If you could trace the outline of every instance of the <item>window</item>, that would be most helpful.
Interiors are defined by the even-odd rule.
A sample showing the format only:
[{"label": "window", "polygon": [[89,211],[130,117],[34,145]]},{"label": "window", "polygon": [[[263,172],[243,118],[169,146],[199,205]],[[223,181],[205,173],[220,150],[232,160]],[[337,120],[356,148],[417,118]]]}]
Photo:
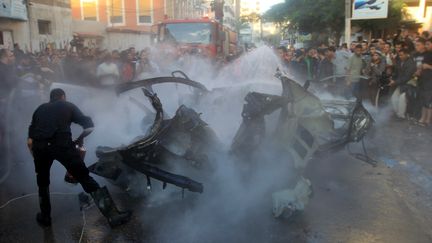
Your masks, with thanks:
[{"label": "window", "polygon": [[164,29],[162,31],[163,36],[161,40],[162,41],[181,43],[190,43],[205,44],[209,44],[211,41],[212,24],[208,23],[175,23],[171,24],[166,24]]},{"label": "window", "polygon": [[81,7],[82,15],[82,19],[85,20],[97,21],[98,19],[98,5],[98,0],[81,0]]},{"label": "window", "polygon": [[139,24],[152,23],[152,0],[137,0],[138,14],[138,22]]},{"label": "window", "polygon": [[46,20],[38,20],[38,26],[39,34],[44,35],[50,35],[51,33],[51,22]]},{"label": "window", "polygon": [[124,0],[108,0],[108,10],[110,14],[110,23],[115,24],[121,24],[125,21],[123,21],[124,9]]}]

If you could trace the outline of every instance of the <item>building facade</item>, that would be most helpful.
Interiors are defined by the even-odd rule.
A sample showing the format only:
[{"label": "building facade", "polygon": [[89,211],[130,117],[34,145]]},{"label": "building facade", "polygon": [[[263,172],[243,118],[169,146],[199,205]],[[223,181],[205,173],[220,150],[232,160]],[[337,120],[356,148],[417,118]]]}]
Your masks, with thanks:
[{"label": "building facade", "polygon": [[0,0],[0,48],[13,48],[13,44],[16,43],[23,47],[27,45],[27,48],[29,48],[29,37],[28,14],[27,7],[22,1],[4,0]]},{"label": "building facade", "polygon": [[164,0],[71,0],[71,4],[73,23],[73,32],[81,36],[85,40],[86,45],[109,49],[125,49],[133,46],[138,49],[142,49],[150,45],[150,38],[152,25],[164,19],[166,15],[166,6]]},{"label": "building facade", "polygon": [[253,13],[260,14],[261,12],[260,1],[258,0],[241,0],[240,5],[240,16],[244,16],[249,15]]},{"label": "building facade", "polygon": [[[179,19],[208,17],[215,18],[214,0],[26,0],[0,0],[0,47],[13,48],[13,44],[17,43],[25,50],[35,52],[43,50],[47,47],[62,48],[69,44],[74,33],[84,39],[86,46],[107,49],[125,49],[133,46],[139,50],[150,45],[150,39],[153,25],[165,19]],[[236,9],[240,9],[235,0],[225,0],[223,6],[223,23],[234,31],[237,24]],[[218,2],[223,0],[215,0]]]},{"label": "building facade", "polygon": [[421,31],[432,31],[432,0],[404,0],[406,7],[409,19],[414,20],[418,23],[421,23],[422,25]]},{"label": "building facade", "polygon": [[62,48],[70,39],[72,35],[72,25],[71,12],[69,0],[37,0],[27,1],[26,5],[23,0],[0,0],[0,6],[3,6],[0,12],[0,46],[7,48],[12,49],[14,43],[19,44],[21,48],[27,51],[37,52],[43,50],[48,46],[55,48]]},{"label": "building facade", "polygon": [[223,12],[223,19],[224,25],[228,27],[233,30],[236,30],[237,22],[237,20],[235,10],[235,4],[234,0],[226,0],[224,1]]},{"label": "building facade", "polygon": [[63,48],[66,43],[72,38],[72,21],[69,0],[34,0],[30,1],[14,0],[0,0],[0,26],[0,47],[12,49],[15,42],[25,51],[37,52],[45,49],[46,47],[51,46],[54,48]]},{"label": "building facade", "polygon": [[62,48],[71,40],[72,34],[72,25],[71,10],[69,0],[31,0],[28,5],[29,26],[30,50],[35,51],[40,51],[49,46],[53,48]]},{"label": "building facade", "polygon": [[210,0],[166,0],[166,18],[171,19],[180,19],[191,18],[189,19],[196,18],[209,17],[211,13]]},{"label": "building facade", "polygon": [[[246,25],[242,27],[239,32],[240,40],[243,43],[250,43],[255,42],[259,40],[262,34],[262,26],[260,21],[255,21],[257,22],[250,22],[246,24]],[[260,2],[259,0],[252,0],[254,1],[246,0],[241,0],[240,3],[240,18],[244,18],[248,16],[254,15],[258,15],[261,13]]]}]

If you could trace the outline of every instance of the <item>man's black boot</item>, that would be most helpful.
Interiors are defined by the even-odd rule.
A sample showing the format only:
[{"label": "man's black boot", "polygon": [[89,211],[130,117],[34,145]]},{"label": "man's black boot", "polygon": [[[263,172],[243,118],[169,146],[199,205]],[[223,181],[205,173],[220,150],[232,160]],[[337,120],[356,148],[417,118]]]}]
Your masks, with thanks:
[{"label": "man's black boot", "polygon": [[102,187],[97,190],[97,191],[90,193],[93,198],[96,205],[104,216],[106,217],[111,227],[113,227],[121,225],[126,223],[130,220],[131,216],[132,213],[130,211],[122,212],[118,210],[106,187]]},{"label": "man's black boot", "polygon": [[51,217],[43,214],[41,213],[37,213],[36,217],[36,221],[39,222],[37,223],[44,227],[50,227],[51,225]]},{"label": "man's black boot", "polygon": [[49,188],[47,187],[40,187],[39,190],[39,201],[41,212],[37,213],[36,217],[36,221],[42,226],[48,227],[51,226],[51,216],[50,218],[51,206],[50,201]]}]

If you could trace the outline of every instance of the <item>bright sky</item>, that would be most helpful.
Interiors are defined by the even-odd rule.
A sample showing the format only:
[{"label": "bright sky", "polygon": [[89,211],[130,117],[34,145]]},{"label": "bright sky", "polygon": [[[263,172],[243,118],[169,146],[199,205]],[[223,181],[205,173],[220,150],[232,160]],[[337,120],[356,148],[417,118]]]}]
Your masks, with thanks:
[{"label": "bright sky", "polygon": [[[260,0],[261,8],[263,13],[268,10],[271,6],[276,4],[279,3],[286,1],[284,0]],[[255,0],[245,0],[248,1],[257,1]]]}]

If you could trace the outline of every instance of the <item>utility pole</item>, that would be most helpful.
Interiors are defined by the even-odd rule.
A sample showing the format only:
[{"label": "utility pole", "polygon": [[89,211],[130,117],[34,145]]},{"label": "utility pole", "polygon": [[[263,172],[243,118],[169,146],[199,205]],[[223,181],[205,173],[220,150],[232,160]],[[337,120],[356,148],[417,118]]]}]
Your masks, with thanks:
[{"label": "utility pole", "polygon": [[214,4],[215,18],[217,20],[222,24],[223,24],[224,13],[223,10],[224,4],[224,0],[215,0]]},{"label": "utility pole", "polygon": [[27,1],[26,4],[27,12],[27,16],[28,20],[27,21],[28,23],[29,39],[30,40],[29,45],[30,52],[33,52],[33,31],[32,20],[31,9],[32,3],[29,1]]},{"label": "utility pole", "polygon": [[236,24],[236,31],[238,35],[240,32],[240,9],[241,5],[240,7],[241,1],[239,0],[235,0],[235,18],[237,23]]},{"label": "utility pole", "polygon": [[345,42],[348,44],[348,48],[349,47],[351,39],[351,15],[352,1],[350,0],[345,0]]},{"label": "utility pole", "polygon": [[241,1],[239,0],[235,0],[235,18],[238,19],[240,18],[240,9],[241,5],[240,7]]},{"label": "utility pole", "polygon": [[260,36],[261,42],[263,39],[263,24],[262,20],[263,22],[262,17],[260,14],[258,19],[260,24]]}]

